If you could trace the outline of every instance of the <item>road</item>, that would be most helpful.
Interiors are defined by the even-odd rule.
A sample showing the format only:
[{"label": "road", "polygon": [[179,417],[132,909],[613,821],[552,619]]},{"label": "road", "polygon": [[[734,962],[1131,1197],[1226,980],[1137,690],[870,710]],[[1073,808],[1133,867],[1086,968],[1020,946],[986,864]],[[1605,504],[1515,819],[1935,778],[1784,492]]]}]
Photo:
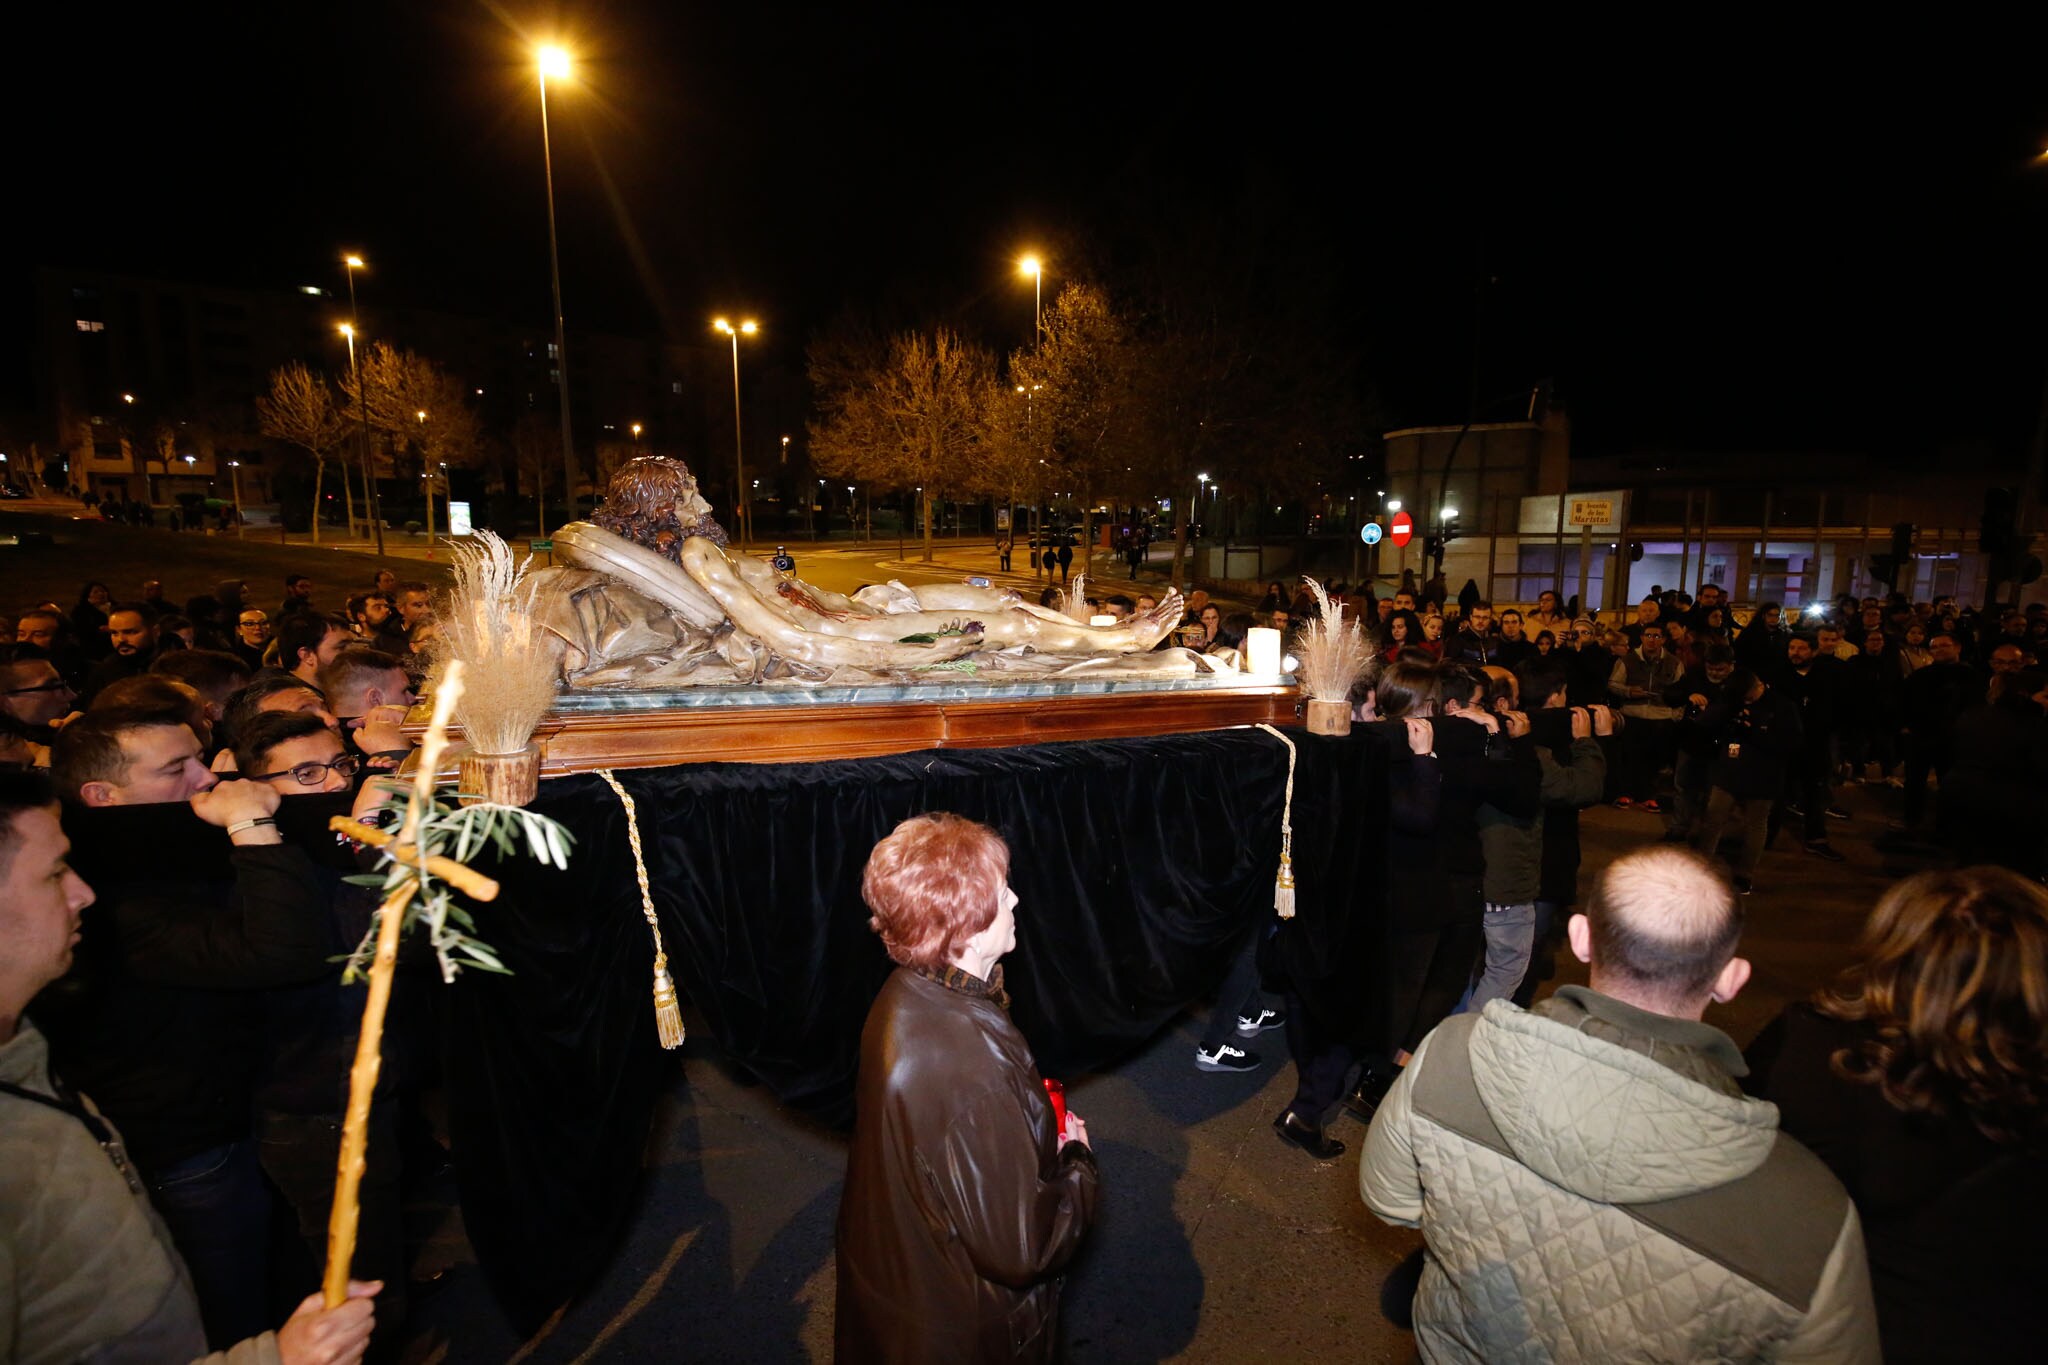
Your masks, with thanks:
[{"label": "road", "polygon": [[[1126,1060],[1093,1076],[1067,1078],[1072,1105],[1088,1118],[1105,1181],[1101,1216],[1069,1281],[1064,1332],[1075,1361],[1412,1360],[1412,1339],[1379,1319],[1375,1294],[1384,1275],[1418,1242],[1415,1234],[1381,1225],[1358,1201],[1356,1159],[1365,1130],[1347,1115],[1332,1128],[1351,1151],[1322,1164],[1278,1140],[1269,1125],[1292,1093],[1295,1077],[1277,1033],[1257,1042],[1265,1064],[1247,1075],[1198,1073],[1191,1056],[1206,1015],[1195,1010]],[[593,1289],[528,1344],[516,1340],[493,1307],[451,1213],[428,1252],[428,1268],[451,1267],[441,1292],[422,1306],[408,1351],[410,1361],[825,1361],[831,1358],[833,1228],[845,1155],[844,1138],[782,1109],[764,1089],[729,1070],[705,1029],[692,1025],[681,1065],[661,1103],[641,1206],[616,1260]],[[1876,842],[1898,793],[1869,787],[1841,794],[1855,818],[1834,831],[1849,862],[1831,865],[1805,856],[1791,837],[1763,859],[1743,947],[1758,969],[1748,989],[1708,1018],[1745,1042],[1787,1002],[1808,994],[1848,963],[1857,926],[1893,874]],[[1586,813],[1587,881],[1607,859],[1657,836],[1653,817],[1603,808]],[[1560,980],[1583,980],[1582,969],[1569,961]]]}]

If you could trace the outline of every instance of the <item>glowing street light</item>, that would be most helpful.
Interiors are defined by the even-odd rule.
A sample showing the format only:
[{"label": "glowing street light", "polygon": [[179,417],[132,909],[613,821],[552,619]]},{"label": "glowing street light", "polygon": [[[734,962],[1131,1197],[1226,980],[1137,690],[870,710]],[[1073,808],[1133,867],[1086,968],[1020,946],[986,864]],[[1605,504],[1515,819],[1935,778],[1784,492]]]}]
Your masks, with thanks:
[{"label": "glowing street light", "polygon": [[1403,506],[1402,500],[1398,499],[1388,499],[1385,504],[1386,509],[1390,512],[1397,512],[1401,510]]},{"label": "glowing street light", "polygon": [[1019,262],[1020,274],[1030,277],[1034,280],[1034,350],[1042,335],[1042,287],[1043,263],[1040,257],[1035,254],[1026,254]]},{"label": "glowing street light", "polygon": [[136,397],[131,393],[122,393],[121,398],[124,403],[131,405],[136,402]]},{"label": "glowing street light", "polygon": [[[550,78],[564,82],[573,74],[569,52],[556,44],[540,45],[535,54],[539,88],[550,254],[551,283],[555,313],[555,376],[561,428],[563,466],[565,473],[565,496],[571,520],[574,514],[576,482],[566,364],[566,343],[560,279],[558,241],[552,181],[551,146],[547,107],[547,91]],[[544,497],[538,501],[541,508],[541,537],[546,538]]]},{"label": "glowing street light", "polygon": [[741,335],[754,336],[759,331],[758,323],[752,319],[744,320],[735,328],[724,316],[713,320],[713,330],[731,337],[735,416],[735,495],[740,505],[734,509],[739,525],[741,551],[746,549],[750,519],[750,501],[746,493],[741,432],[740,379],[738,341]]}]

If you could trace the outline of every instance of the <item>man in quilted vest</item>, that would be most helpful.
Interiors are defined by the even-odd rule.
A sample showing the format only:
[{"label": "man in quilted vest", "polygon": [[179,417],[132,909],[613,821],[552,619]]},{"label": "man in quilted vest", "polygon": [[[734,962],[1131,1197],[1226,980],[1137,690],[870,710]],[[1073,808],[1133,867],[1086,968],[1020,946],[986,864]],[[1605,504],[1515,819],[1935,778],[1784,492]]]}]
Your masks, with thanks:
[{"label": "man in quilted vest", "polygon": [[1566,986],[1528,1012],[1496,999],[1479,1015],[1456,1016],[1429,1034],[1375,1116],[1360,1167],[1361,1197],[1385,1222],[1422,1228],[1425,1253],[1412,1311],[1419,1350],[1427,1362],[1690,1360],[1878,1362],[1880,1351],[1860,1225],[1842,1187],[1811,1152],[1779,1132],[1776,1106],[1745,1098],[1736,1080],[1747,1069],[1733,1040],[1700,1020],[1708,1003],[1729,1001],[1749,978],[1749,963],[1734,955],[1742,919],[1731,886],[1698,854],[1668,845],[1636,851],[1606,868],[1587,911],[1569,921],[1571,949],[1590,966],[1590,987]]}]

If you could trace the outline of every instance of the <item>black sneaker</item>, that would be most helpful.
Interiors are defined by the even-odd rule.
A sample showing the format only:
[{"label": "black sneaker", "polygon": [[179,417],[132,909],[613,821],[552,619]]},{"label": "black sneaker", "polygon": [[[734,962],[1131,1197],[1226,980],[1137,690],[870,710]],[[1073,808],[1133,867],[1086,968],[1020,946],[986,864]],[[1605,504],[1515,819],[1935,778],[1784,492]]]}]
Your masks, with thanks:
[{"label": "black sneaker", "polygon": [[1263,1007],[1256,1016],[1239,1015],[1237,1020],[1236,1031],[1240,1036],[1254,1037],[1262,1032],[1284,1027],[1286,1020],[1285,1012]]},{"label": "black sneaker", "polygon": [[1849,812],[1833,805],[1828,805],[1823,812],[1828,819],[1847,820],[1853,818]]},{"label": "black sneaker", "polygon": [[1830,862],[1844,862],[1846,857],[1824,841],[1813,841],[1805,844],[1805,850],[1808,854]]},{"label": "black sneaker", "polygon": [[1199,1070],[1211,1072],[1242,1072],[1256,1069],[1261,1062],[1256,1054],[1228,1044],[1220,1044],[1212,1051],[1198,1046],[1195,1056],[1195,1064]]}]

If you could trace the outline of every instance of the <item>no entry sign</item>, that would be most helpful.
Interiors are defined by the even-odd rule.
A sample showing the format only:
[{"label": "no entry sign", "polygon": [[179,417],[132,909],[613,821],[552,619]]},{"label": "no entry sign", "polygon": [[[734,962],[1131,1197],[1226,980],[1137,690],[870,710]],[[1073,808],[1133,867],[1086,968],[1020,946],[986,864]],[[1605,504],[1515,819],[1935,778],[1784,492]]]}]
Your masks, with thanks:
[{"label": "no entry sign", "polygon": [[1390,524],[1389,538],[1398,547],[1404,547],[1412,537],[1413,529],[1413,520],[1406,511],[1395,512]]}]

